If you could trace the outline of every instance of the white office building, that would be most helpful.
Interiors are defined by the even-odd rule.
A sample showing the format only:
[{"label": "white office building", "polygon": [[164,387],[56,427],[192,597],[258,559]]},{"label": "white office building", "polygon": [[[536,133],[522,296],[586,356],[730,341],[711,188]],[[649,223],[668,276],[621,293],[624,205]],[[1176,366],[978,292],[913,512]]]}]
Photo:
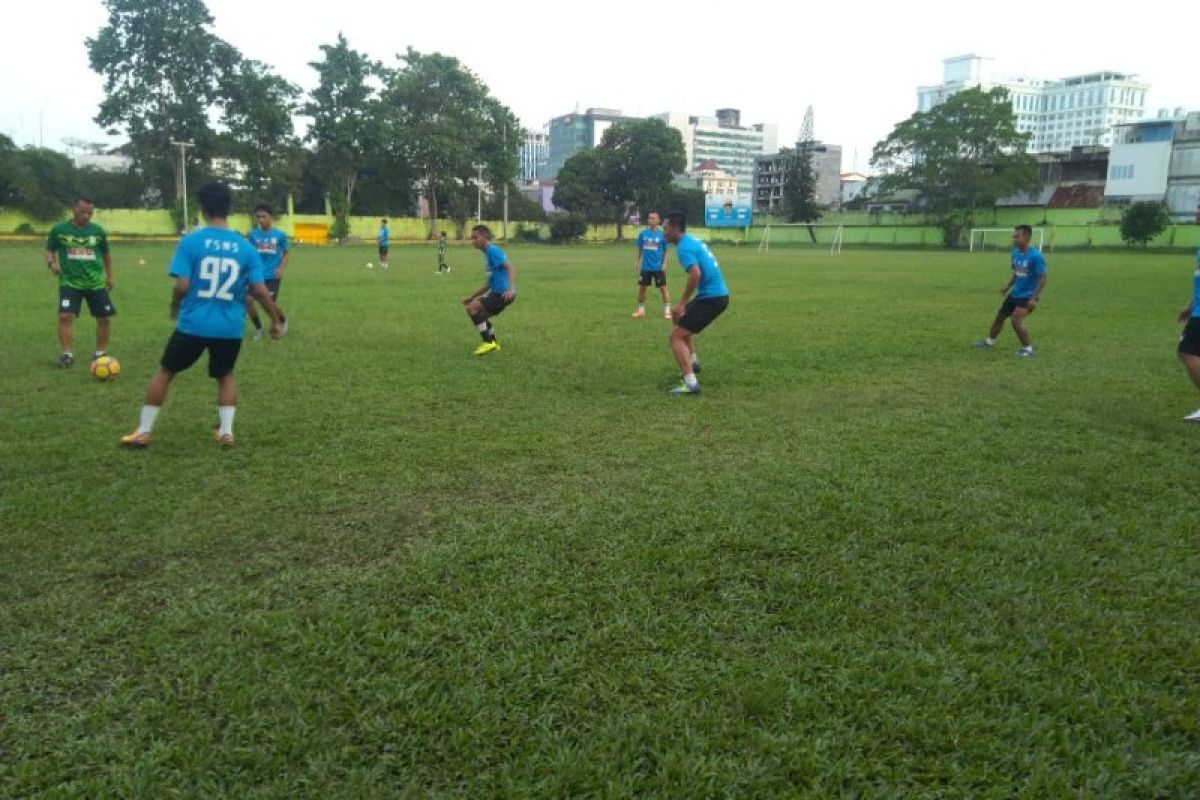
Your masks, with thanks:
[{"label": "white office building", "polygon": [[547,132],[527,131],[518,149],[519,167],[519,179],[522,185],[534,183],[545,169],[549,155],[549,138]]},{"label": "white office building", "polygon": [[979,87],[985,90],[1001,86],[1009,91],[1019,130],[1031,133],[1029,152],[1065,152],[1076,146],[1111,146],[1114,142],[1114,127],[1137,121],[1144,116],[1149,85],[1139,81],[1131,74],[1112,71],[1101,71],[1054,80],[1007,76],[1000,72],[992,59],[972,54],[944,59],[943,83],[917,89],[918,111],[927,111],[962,90]]},{"label": "white office building", "polygon": [[684,143],[688,172],[693,172],[706,162],[714,162],[717,168],[736,180],[740,192],[749,193],[754,183],[756,157],[778,153],[778,130],[775,124],[761,123],[746,127],[741,126],[739,109],[718,109],[715,116],[697,116],[669,112],[653,115],[652,118],[661,120],[679,131]]}]

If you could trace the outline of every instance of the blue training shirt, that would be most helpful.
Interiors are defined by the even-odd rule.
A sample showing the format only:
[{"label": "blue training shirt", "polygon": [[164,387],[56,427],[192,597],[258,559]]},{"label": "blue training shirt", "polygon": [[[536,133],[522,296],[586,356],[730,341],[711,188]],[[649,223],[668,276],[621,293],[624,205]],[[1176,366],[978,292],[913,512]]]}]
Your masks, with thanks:
[{"label": "blue training shirt", "polygon": [[199,337],[241,339],[243,335],[246,295],[250,284],[263,282],[263,265],[258,253],[248,240],[236,232],[221,228],[206,227],[185,236],[178,245],[168,270],[171,276],[186,278],[191,283],[181,303],[177,324],[177,331]]},{"label": "blue training shirt", "polygon": [[495,293],[502,293],[510,289],[509,271],[503,268],[507,261],[504,251],[495,244],[489,243],[484,252],[484,267],[488,274],[488,283],[489,291]]},{"label": "blue training shirt", "polygon": [[282,261],[283,254],[289,251],[289,243],[287,235],[283,231],[273,228],[265,231],[256,226],[247,237],[258,253],[262,262],[264,280],[271,280],[275,278],[277,270]]},{"label": "blue training shirt", "polygon": [[653,231],[648,228],[642,230],[637,237],[636,245],[641,255],[641,270],[648,272],[662,271],[667,248],[667,244],[661,228]]},{"label": "blue training shirt", "polygon": [[701,275],[697,290],[696,299],[702,299],[716,297],[725,297],[729,295],[729,290],[724,280],[717,261],[708,248],[707,244],[685,233],[676,246],[677,259],[686,273],[693,266],[699,266]]},{"label": "blue training shirt", "polygon": [[1015,299],[1026,299],[1031,298],[1036,290],[1040,277],[1046,273],[1046,264],[1043,256],[1037,248],[1031,246],[1023,253],[1017,248],[1013,248],[1011,255],[1011,265],[1015,278],[1010,294]]},{"label": "blue training shirt", "polygon": [[388,226],[384,225],[379,229],[378,240],[378,245],[381,247],[386,247],[389,243],[389,231]]},{"label": "blue training shirt", "polygon": [[1193,281],[1193,299],[1191,316],[1194,318],[1200,318],[1200,250],[1198,250],[1196,256],[1196,263]]}]

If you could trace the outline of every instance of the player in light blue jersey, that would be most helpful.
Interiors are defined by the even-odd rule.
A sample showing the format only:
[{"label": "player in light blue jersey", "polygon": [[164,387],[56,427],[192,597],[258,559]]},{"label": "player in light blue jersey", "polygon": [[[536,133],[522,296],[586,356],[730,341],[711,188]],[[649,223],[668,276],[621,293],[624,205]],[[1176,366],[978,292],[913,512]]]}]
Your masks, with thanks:
[{"label": "player in light blue jersey", "polygon": [[378,251],[381,269],[388,270],[388,261],[390,238],[390,233],[388,225],[388,219],[381,219],[379,231],[377,237]]},{"label": "player in light blue jersey", "polygon": [[645,300],[648,287],[652,282],[659,288],[663,303],[663,316],[667,319],[671,318],[670,310],[671,306],[669,294],[666,284],[666,264],[668,249],[663,232],[660,228],[660,218],[658,212],[650,212],[647,217],[649,227],[640,231],[636,241],[637,253],[634,268],[639,274],[638,309],[630,316],[642,319],[645,315]]},{"label": "player in light blue jersey", "polygon": [[[278,301],[282,278],[289,259],[289,241],[286,233],[273,227],[273,211],[267,204],[259,204],[254,211],[256,226],[250,231],[248,238],[259,254],[264,270],[264,282],[279,310],[283,333],[287,333],[288,321]],[[258,342],[263,336],[263,328],[261,319],[256,310],[253,298],[248,296],[246,308],[255,329],[253,339]]]},{"label": "player in light blue jersey", "polygon": [[702,331],[727,309],[729,302],[729,292],[717,261],[705,243],[686,233],[686,217],[681,213],[669,213],[664,232],[666,242],[676,246],[676,258],[687,276],[686,286],[679,301],[671,310],[674,324],[669,341],[683,377],[683,383],[670,391],[674,395],[698,395],[701,389],[695,374],[701,370],[694,346],[694,336]]},{"label": "player in light blue jersey", "polygon": [[227,227],[227,219],[233,198],[229,186],[213,182],[200,188],[197,197],[206,225],[181,239],[168,270],[175,279],[170,315],[178,324],[166,346],[158,370],[148,386],[137,429],[120,440],[125,447],[144,448],[150,444],[152,429],[174,377],[194,364],[206,349],[209,353],[208,373],[218,385],[218,415],[217,442],[225,447],[234,443],[232,428],[237,396],[233,373],[242,341],[247,291],[257,299],[272,318],[271,337],[278,338],[283,332],[279,312],[264,282],[262,261],[252,243]]},{"label": "player in light blue jersey", "polygon": [[472,245],[484,253],[484,267],[487,273],[487,279],[479,289],[463,300],[466,312],[477,328],[483,341],[474,352],[475,356],[501,350],[490,319],[502,313],[516,300],[515,271],[502,250],[492,242],[492,233],[486,225],[477,225],[472,229],[471,238]]},{"label": "player in light blue jersey", "polygon": [[1046,263],[1040,251],[1030,245],[1032,229],[1029,225],[1019,225],[1014,228],[1010,279],[999,292],[1006,297],[992,324],[986,339],[975,342],[974,347],[989,348],[994,346],[1006,320],[1011,318],[1011,325],[1022,346],[1015,354],[1019,357],[1030,357],[1035,353],[1024,321],[1037,307],[1046,283]]},{"label": "player in light blue jersey", "polygon": [[[1198,249],[1193,276],[1193,294],[1191,302],[1183,308],[1179,315],[1179,322],[1185,325],[1177,350],[1177,354],[1195,386],[1200,390],[1200,251]],[[1200,408],[1184,418],[1189,422],[1200,422]]]}]

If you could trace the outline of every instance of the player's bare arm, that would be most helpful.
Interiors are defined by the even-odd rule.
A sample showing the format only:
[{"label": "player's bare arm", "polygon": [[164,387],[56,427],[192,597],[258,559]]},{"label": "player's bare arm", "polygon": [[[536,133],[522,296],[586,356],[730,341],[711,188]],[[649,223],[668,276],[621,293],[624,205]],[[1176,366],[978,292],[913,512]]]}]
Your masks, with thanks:
[{"label": "player's bare arm", "polygon": [[60,276],[62,272],[61,268],[58,262],[57,255],[54,251],[47,250],[45,253],[45,258],[46,264],[51,273],[56,276]]},{"label": "player's bare arm", "polygon": [[177,277],[173,286],[170,308],[170,318],[174,320],[178,319],[180,308],[183,298],[187,295],[190,285],[189,279],[182,277]]},{"label": "player's bare arm", "polygon": [[508,282],[509,288],[502,293],[503,300],[510,303],[515,295],[515,270],[509,262],[505,262],[501,268],[507,271],[508,277]]},{"label": "player's bare arm", "polygon": [[697,288],[701,277],[701,271],[698,265],[694,265],[687,270],[687,279],[685,288],[678,302],[672,309],[672,317],[677,320],[683,316],[686,310],[686,306]]},{"label": "player's bare arm", "polygon": [[105,275],[105,284],[107,289],[111,291],[114,287],[112,263],[111,254],[106,252],[102,256]]}]

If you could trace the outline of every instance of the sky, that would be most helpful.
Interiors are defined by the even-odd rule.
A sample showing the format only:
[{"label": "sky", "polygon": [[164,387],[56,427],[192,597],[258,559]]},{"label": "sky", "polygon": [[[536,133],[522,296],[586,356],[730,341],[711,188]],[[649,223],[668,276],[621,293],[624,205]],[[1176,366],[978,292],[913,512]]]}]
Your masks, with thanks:
[{"label": "sky", "polygon": [[[1200,5],[1179,0],[1150,3],[1142,14],[1107,3],[1071,0],[995,3],[926,0],[838,3],[694,1],[653,5],[548,1],[379,4],[371,0],[293,1],[207,0],[216,34],[304,89],[313,87],[316,73],[307,65],[341,30],[354,48],[390,65],[407,47],[453,55],[469,67],[528,128],[539,129],[552,117],[591,107],[617,108],[632,116],[674,111],[695,115],[726,107],[741,108],[743,123],[777,123],[781,145],[795,140],[807,106],[814,106],[816,138],[843,146],[843,170],[867,171],[873,145],[916,110],[916,87],[941,82],[943,58],[974,52],[995,59],[1000,71],[1042,78],[1058,78],[1104,69],[1135,73],[1151,86],[1146,110],[1181,106],[1200,111],[1200,88],[1193,50]],[[65,149],[63,139],[121,142],[121,137],[108,137],[92,120],[103,97],[103,80],[89,69],[84,41],[104,25],[108,14],[100,0],[60,0],[51,12],[34,2],[6,5],[4,46],[0,48],[0,130],[19,143]]]}]

